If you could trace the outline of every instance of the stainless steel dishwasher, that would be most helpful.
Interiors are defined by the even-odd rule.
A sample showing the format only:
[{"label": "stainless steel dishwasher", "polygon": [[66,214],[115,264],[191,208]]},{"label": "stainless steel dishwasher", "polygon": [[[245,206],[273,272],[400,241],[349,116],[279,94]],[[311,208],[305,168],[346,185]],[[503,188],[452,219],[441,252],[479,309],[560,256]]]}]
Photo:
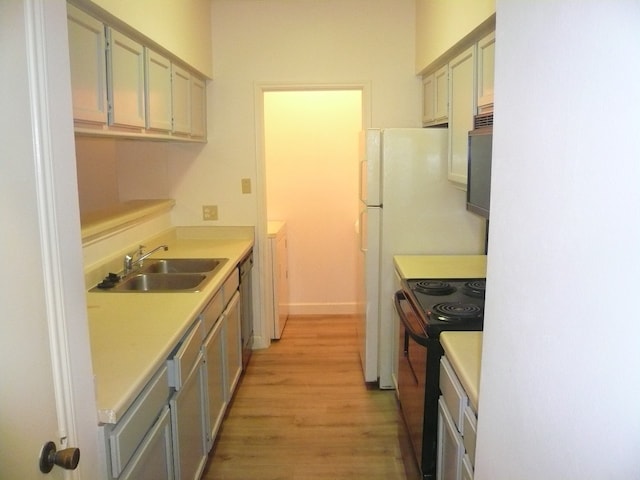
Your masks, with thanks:
[{"label": "stainless steel dishwasher", "polygon": [[253,257],[252,249],[241,261],[239,265],[240,284],[241,318],[242,359],[243,371],[247,367],[251,354],[253,342],[253,312],[252,279]]}]

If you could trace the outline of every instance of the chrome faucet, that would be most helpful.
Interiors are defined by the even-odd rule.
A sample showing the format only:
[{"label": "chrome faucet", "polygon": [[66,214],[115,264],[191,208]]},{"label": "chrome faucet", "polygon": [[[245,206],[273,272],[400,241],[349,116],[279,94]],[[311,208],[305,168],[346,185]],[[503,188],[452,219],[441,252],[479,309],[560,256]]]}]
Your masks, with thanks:
[{"label": "chrome faucet", "polygon": [[[145,254],[143,249],[146,247],[144,245],[140,245],[137,251],[130,254],[125,255],[124,259],[123,268],[123,276],[128,274],[132,272],[134,263],[136,263],[138,268],[142,267],[143,261],[157,251],[161,249],[168,251],[168,245],[161,245],[155,248],[149,252]],[[134,260],[134,258],[137,254],[138,259]]]}]

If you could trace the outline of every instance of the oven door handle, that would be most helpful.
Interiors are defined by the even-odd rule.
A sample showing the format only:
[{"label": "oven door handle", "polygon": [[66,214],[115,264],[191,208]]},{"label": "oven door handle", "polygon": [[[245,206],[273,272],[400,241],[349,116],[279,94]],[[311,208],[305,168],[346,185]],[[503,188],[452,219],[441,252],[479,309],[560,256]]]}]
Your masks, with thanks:
[{"label": "oven door handle", "polygon": [[[411,305],[405,294],[401,289],[394,294],[394,305],[399,317],[405,328],[407,334],[416,342],[421,345],[428,346],[428,338],[423,332],[421,333],[413,326],[410,317],[417,318],[418,316]],[[408,346],[407,343],[408,339],[405,336],[405,352]]]}]

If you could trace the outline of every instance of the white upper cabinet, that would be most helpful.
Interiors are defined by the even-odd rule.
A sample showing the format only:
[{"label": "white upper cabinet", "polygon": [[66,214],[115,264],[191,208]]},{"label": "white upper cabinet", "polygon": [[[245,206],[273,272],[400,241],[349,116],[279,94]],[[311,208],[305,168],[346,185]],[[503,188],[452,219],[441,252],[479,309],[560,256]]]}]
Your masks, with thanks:
[{"label": "white upper cabinet", "polygon": [[133,138],[204,142],[207,136],[206,119],[206,79],[178,58],[157,45],[144,45],[152,43],[129,27],[111,18],[103,21],[88,14],[72,5],[67,4],[67,10],[75,134],[100,135]]},{"label": "white upper cabinet", "polygon": [[449,86],[448,83],[449,69],[448,65],[446,65],[436,71],[434,75],[434,83],[435,87],[434,98],[434,117],[437,123],[443,123],[447,121],[448,117],[449,98],[448,91]]},{"label": "white upper cabinet", "polygon": [[107,70],[109,82],[108,94],[110,109],[109,124],[118,127],[144,128],[146,124],[145,117],[145,74],[144,49],[142,45],[115,30],[107,28]]},{"label": "white upper cabinet", "polygon": [[422,119],[423,125],[428,125],[432,123],[435,117],[435,78],[433,73],[423,78],[423,112]]},{"label": "white upper cabinet", "polygon": [[191,75],[191,107],[191,136],[198,138],[206,138],[206,82],[198,77]]},{"label": "white upper cabinet", "polygon": [[462,189],[466,189],[467,174],[468,133],[473,127],[473,120],[476,108],[475,65],[475,54],[476,46],[472,45],[449,63],[449,96],[450,100],[449,117],[449,148],[448,179]]},{"label": "white upper cabinet", "polygon": [[447,122],[448,114],[448,65],[444,65],[435,72],[427,76],[423,80],[423,125],[426,126],[441,124]]},{"label": "white upper cabinet", "polygon": [[146,56],[146,96],[145,100],[146,104],[147,129],[169,132],[172,127],[171,74],[171,63],[169,59],[148,48],[145,48]]},{"label": "white upper cabinet", "polygon": [[480,112],[491,108],[493,104],[494,80],[495,37],[495,31],[480,40],[477,45],[477,102]]},{"label": "white upper cabinet", "polygon": [[67,10],[72,90],[73,110],[75,123],[84,122],[102,125],[106,125],[108,120],[106,69],[105,56],[105,29],[104,24],[69,4]]},{"label": "white upper cabinet", "polygon": [[191,111],[190,107],[191,101],[191,74],[186,70],[181,68],[174,64],[172,67],[172,98],[173,120],[173,132],[179,134],[189,134],[191,131]]}]

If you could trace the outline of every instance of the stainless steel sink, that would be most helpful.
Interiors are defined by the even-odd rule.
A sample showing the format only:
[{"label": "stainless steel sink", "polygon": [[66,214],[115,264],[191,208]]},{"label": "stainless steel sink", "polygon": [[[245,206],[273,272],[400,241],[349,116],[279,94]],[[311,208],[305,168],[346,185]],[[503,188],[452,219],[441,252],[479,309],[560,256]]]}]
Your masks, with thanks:
[{"label": "stainless steel sink", "polygon": [[203,273],[213,271],[224,264],[229,259],[214,258],[216,259],[206,258],[176,258],[174,259],[154,259],[148,260],[146,264],[141,268],[140,272],[145,273],[160,273],[164,274],[173,273]]},{"label": "stainless steel sink", "polygon": [[91,289],[91,291],[127,293],[153,292],[157,293],[176,292],[193,292],[198,291],[212,278],[216,275],[219,270],[228,260],[227,258],[176,258],[174,259],[150,259],[146,261],[144,266],[132,274],[124,277],[120,280],[118,276],[111,274],[99,285]]},{"label": "stainless steel sink", "polygon": [[206,275],[200,274],[137,274],[126,279],[114,287],[114,291],[162,292],[167,291],[181,291],[196,290],[199,285],[206,279]]}]

